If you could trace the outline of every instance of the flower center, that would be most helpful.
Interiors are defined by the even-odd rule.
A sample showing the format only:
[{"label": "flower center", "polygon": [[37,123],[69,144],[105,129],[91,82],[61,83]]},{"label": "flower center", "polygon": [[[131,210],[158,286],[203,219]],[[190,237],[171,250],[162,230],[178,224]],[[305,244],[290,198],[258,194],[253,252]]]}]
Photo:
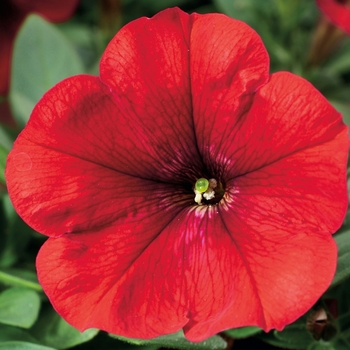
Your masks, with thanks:
[{"label": "flower center", "polygon": [[194,189],[195,196],[194,201],[199,205],[207,204],[210,205],[218,203],[221,199],[223,197],[224,191],[222,184],[217,181],[216,179],[212,178],[208,180],[204,178],[200,178],[196,181],[193,191]]}]

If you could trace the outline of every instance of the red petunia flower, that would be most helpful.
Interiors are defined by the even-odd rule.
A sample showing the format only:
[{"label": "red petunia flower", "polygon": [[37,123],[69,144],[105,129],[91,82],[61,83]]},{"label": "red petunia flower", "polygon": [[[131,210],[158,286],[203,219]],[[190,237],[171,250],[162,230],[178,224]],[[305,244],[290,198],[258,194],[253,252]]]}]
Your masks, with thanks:
[{"label": "red petunia flower", "polygon": [[190,341],[199,341],[227,328],[256,325],[266,330],[273,328],[281,329],[307,311],[331,283],[335,270],[338,249],[331,235],[341,225],[347,207],[346,168],[348,149],[347,127],[343,123],[340,115],[306,80],[285,72],[268,75],[269,59],[261,40],[253,30],[243,23],[219,14],[189,15],[177,9],[169,9],[151,18],[141,18],[126,25],[109,44],[102,58],[99,78],[85,75],[68,78],[47,92],[35,108],[26,127],[17,140],[8,160],[6,172],[9,192],[14,205],[25,221],[35,229],[50,237],[39,251],[37,262],[39,280],[56,310],[71,324],[81,330],[94,327],[127,337],[148,338],[183,330]]},{"label": "red petunia flower", "polygon": [[7,94],[9,86],[10,67],[13,43],[14,39],[21,24],[27,15],[32,12],[38,13],[52,22],[60,22],[68,19],[72,14],[78,4],[79,0],[5,0],[1,0],[0,7],[0,91],[0,95]]},{"label": "red petunia flower", "polygon": [[350,35],[350,2],[347,0],[316,0],[317,5],[328,19],[328,20],[348,34]]}]

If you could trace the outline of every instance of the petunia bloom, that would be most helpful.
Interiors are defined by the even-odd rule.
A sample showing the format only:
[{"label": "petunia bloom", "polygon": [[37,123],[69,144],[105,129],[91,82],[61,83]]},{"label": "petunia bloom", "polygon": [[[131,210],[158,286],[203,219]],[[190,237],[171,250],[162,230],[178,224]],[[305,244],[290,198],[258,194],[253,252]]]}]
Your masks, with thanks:
[{"label": "petunia bloom", "polygon": [[330,22],[337,26],[345,32],[350,35],[350,2],[347,0],[315,0],[318,6]]},{"label": "petunia bloom", "polygon": [[38,13],[47,19],[52,22],[60,22],[68,19],[72,14],[78,4],[79,0],[5,0],[1,0],[0,7],[0,81],[0,95],[8,93],[10,74],[10,67],[13,43],[14,39],[21,24],[27,15],[32,12]]},{"label": "petunia bloom", "polygon": [[[50,237],[43,245],[37,257],[37,268],[39,280],[56,310],[71,324],[80,330],[93,327],[124,336],[136,338],[151,338],[183,329],[188,340],[200,341],[224,329],[252,325],[261,326],[264,330],[281,329],[307,311],[331,283],[336,268],[337,248],[331,235],[340,227],[347,207],[346,166],[348,151],[347,127],[343,124],[341,116],[314,87],[301,78],[286,72],[269,75],[269,59],[260,37],[246,24],[219,14],[189,15],[176,8],[163,11],[154,17],[135,20],[120,30],[105,51],[100,64],[100,77],[81,75],[64,80],[47,92],[36,106],[26,127],[17,139],[8,159],[6,173],[10,196],[15,207],[24,220],[36,230]],[[213,199],[203,194],[215,191]]]}]

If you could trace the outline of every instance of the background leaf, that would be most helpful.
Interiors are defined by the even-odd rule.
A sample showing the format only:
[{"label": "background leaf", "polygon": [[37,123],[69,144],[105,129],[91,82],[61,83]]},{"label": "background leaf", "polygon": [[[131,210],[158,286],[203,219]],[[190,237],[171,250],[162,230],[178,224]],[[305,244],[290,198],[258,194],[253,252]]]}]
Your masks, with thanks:
[{"label": "background leaf", "polygon": [[320,341],[321,342],[311,344],[307,349],[308,350],[341,350],[343,349],[337,348],[336,349],[332,343],[331,343]]},{"label": "background leaf", "polygon": [[350,259],[350,229],[345,231],[337,234],[334,236],[338,246],[338,260],[336,274],[332,282],[332,286],[334,286],[349,278],[350,276],[350,263],[349,265]]},{"label": "background leaf", "polygon": [[342,115],[344,123],[350,126],[350,98],[349,101],[347,103],[339,101],[330,100],[335,109],[336,108]]},{"label": "background leaf", "polygon": [[37,277],[35,272],[29,270],[24,270],[16,268],[5,268],[0,270],[0,283],[6,286],[17,287],[24,287],[38,292],[42,292],[42,288],[38,282]]},{"label": "background leaf", "polygon": [[21,328],[0,324],[0,343],[10,341],[22,341],[34,343],[37,343],[37,340],[28,333],[28,331],[21,329]]},{"label": "background leaf", "polygon": [[239,339],[248,337],[259,333],[263,331],[258,327],[250,326],[252,327],[245,327],[233,329],[231,329],[224,332],[233,338],[238,339]]},{"label": "background leaf", "polygon": [[213,350],[226,349],[227,345],[223,338],[218,336],[214,336],[202,342],[198,342],[194,343],[188,341],[184,336],[183,332],[179,330],[179,332],[172,334],[155,338],[150,340],[132,339],[118,336],[111,334],[109,336],[137,345],[153,345],[159,347],[163,347],[173,349],[196,350]]},{"label": "background leaf", "polygon": [[274,346],[279,347],[284,349],[303,350],[308,349],[311,345],[320,343],[320,341],[315,340],[310,332],[306,328],[308,318],[310,314],[314,313],[314,310],[310,310],[307,314],[301,317],[293,323],[285,327],[283,331],[274,330],[267,333],[261,332],[256,337]]},{"label": "background leaf", "polygon": [[0,350],[56,350],[56,349],[31,343],[18,341],[11,341],[7,342],[4,342],[0,343]]},{"label": "background leaf", "polygon": [[40,299],[37,293],[31,290],[17,287],[7,289],[0,294],[0,322],[5,324],[10,325],[16,326],[24,328],[30,328],[34,323],[37,319],[40,307]]},{"label": "background leaf", "polygon": [[13,55],[11,84],[10,95],[10,103],[15,118],[19,125],[23,127],[25,125],[34,106],[46,91],[60,81],[69,76],[83,73],[84,69],[81,60],[69,42],[59,30],[53,25],[47,22],[39,16],[32,14],[26,20],[20,30],[15,42]]},{"label": "background leaf", "polygon": [[5,177],[5,169],[6,161],[8,153],[8,151],[4,146],[0,144],[0,184],[1,182],[4,186],[6,184]]},{"label": "background leaf", "polygon": [[81,332],[71,326],[56,313],[51,307],[47,307],[40,315],[40,319],[31,330],[31,334],[43,344],[47,346],[55,347],[58,349],[66,349],[85,342],[96,336],[99,330],[95,329],[89,329],[83,332]]},{"label": "background leaf", "polygon": [[0,125],[0,145],[5,148],[5,149],[9,151],[12,147],[13,143],[13,141],[10,135],[10,132],[2,125]]},{"label": "background leaf", "polygon": [[0,267],[9,267],[16,263],[20,258],[25,250],[34,231],[27,225],[24,222],[18,215],[14,209],[12,204],[8,195],[4,195],[1,204],[3,206],[4,214],[4,221],[3,221],[5,233],[4,237],[4,241],[0,249]]}]

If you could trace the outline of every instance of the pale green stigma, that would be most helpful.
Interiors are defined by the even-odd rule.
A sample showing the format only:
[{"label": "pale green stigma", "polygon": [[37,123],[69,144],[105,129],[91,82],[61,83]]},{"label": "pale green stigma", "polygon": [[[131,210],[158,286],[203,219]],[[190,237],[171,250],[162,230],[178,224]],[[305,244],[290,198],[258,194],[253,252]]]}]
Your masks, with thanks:
[{"label": "pale green stigma", "polygon": [[194,188],[195,197],[194,201],[199,205],[203,205],[202,200],[203,198],[208,201],[213,199],[215,196],[215,188],[217,188],[218,182],[214,179],[210,179],[208,180],[204,178],[201,178],[196,181]]},{"label": "pale green stigma", "polygon": [[209,186],[209,182],[208,180],[204,178],[201,178],[197,180],[195,184],[195,191],[196,189],[199,193],[203,193],[206,192]]}]

